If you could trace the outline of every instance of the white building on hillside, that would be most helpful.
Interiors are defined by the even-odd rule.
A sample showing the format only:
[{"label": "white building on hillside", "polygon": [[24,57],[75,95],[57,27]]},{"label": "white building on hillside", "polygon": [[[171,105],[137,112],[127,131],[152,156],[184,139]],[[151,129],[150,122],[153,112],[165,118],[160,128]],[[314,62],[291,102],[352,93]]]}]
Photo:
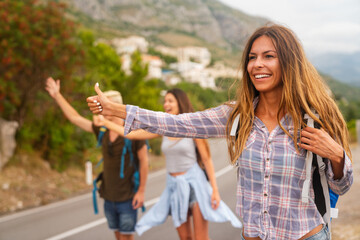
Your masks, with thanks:
[{"label": "white building on hillside", "polygon": [[212,67],[204,69],[210,74],[208,75],[210,75],[215,78],[215,79],[220,77],[227,78],[234,78],[241,77],[241,72],[239,69],[235,69],[228,67],[221,63],[217,63]]},{"label": "white building on hillside", "polygon": [[130,36],[132,37],[124,38],[115,38],[111,40],[111,44],[115,49],[118,55],[127,54],[131,54],[137,50],[143,53],[145,53],[148,51],[148,47],[149,43],[145,40],[145,38],[138,36]]},{"label": "white building on hillside", "polygon": [[201,87],[206,88],[210,88],[215,89],[215,78],[210,75],[205,69],[204,65],[203,65],[199,63],[191,62],[180,62],[176,63],[170,64],[170,68],[175,70],[179,72],[179,73],[186,81],[194,83],[198,83]]},{"label": "white building on hillside", "polygon": [[173,48],[160,45],[161,46],[157,46],[156,45],[155,50],[163,54],[164,55],[166,55],[174,57],[178,57],[178,50],[177,48]]},{"label": "white building on hillside", "polygon": [[161,79],[162,77],[162,67],[163,63],[160,57],[156,56],[146,55],[142,55],[142,62],[146,64],[148,64],[148,78],[156,78]]},{"label": "white building on hillside", "polygon": [[177,59],[178,57],[178,62],[185,62],[194,61],[204,66],[205,67],[209,65],[211,61],[211,54],[207,48],[200,47],[196,47],[190,46],[191,47],[186,47],[178,48],[178,52]]}]

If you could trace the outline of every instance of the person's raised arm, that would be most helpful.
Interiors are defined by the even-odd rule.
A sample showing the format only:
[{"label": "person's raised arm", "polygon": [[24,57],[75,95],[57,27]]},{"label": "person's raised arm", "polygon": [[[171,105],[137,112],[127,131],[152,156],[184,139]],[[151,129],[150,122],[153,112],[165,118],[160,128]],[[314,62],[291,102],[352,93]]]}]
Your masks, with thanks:
[{"label": "person's raised arm", "polygon": [[93,132],[92,126],[92,122],[89,120],[80,115],[69,103],[62,95],[60,91],[60,80],[55,81],[52,77],[49,77],[46,81],[46,89],[51,97],[54,99],[61,109],[68,120],[72,123],[79,127],[88,132]]},{"label": "person's raised arm", "polygon": [[159,112],[143,109],[136,106],[119,104],[112,102],[102,93],[96,84],[95,89],[98,95],[86,98],[90,110],[95,114],[100,114],[106,116],[115,116],[125,120],[124,130],[126,135],[132,131],[140,128],[150,132],[165,136],[174,137],[199,138],[222,137],[226,137],[226,126],[232,107],[224,104],[215,108],[193,113],[185,113],[176,115],[162,112]]},{"label": "person's raised arm", "polygon": [[202,161],[205,167],[206,172],[208,176],[210,184],[211,185],[213,190],[211,198],[211,205],[213,209],[217,209],[219,207],[220,201],[220,196],[216,180],[214,167],[212,161],[210,151],[207,144],[206,140],[202,139],[194,139],[196,145],[200,155]]},{"label": "person's raised arm", "polygon": [[132,203],[133,208],[136,209],[142,206],[144,202],[144,197],[145,189],[148,173],[148,158],[147,145],[145,144],[138,150],[137,154],[139,161],[139,165],[140,181],[138,190],[134,196]]},{"label": "person's raised arm", "polygon": [[119,134],[121,136],[131,140],[146,140],[156,138],[162,136],[157,134],[148,132],[142,129],[138,129],[131,132],[125,136],[124,133],[124,126],[120,125],[108,120],[101,115],[100,115],[95,116],[94,114],[94,121],[95,125],[102,126],[104,126],[110,130],[115,132]]}]

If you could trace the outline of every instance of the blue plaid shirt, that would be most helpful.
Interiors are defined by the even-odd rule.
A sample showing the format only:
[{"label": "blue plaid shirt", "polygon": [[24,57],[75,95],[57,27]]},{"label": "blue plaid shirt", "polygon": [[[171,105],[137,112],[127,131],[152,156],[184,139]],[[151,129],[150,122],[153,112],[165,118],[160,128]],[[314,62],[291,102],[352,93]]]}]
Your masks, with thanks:
[{"label": "blue plaid shirt", "polygon": [[[305,169],[305,162],[306,152],[303,148],[300,153],[296,152],[293,140],[278,126],[270,133],[260,119],[255,116],[253,127],[247,140],[245,148],[238,160],[239,165],[237,191],[237,212],[244,222],[244,235],[250,237],[259,237],[263,239],[298,239],[316,227],[324,222],[314,203],[314,193],[311,186],[309,203],[302,203],[301,198],[302,187],[306,176]],[[229,105],[222,105],[215,108],[200,112],[175,115],[141,109],[127,104],[127,116],[125,124],[125,134],[135,129],[141,128],[151,132],[172,137],[204,138],[225,137],[226,124],[232,109]],[[330,161],[327,160],[327,167],[326,172],[329,185],[335,193],[342,194],[348,191],[353,181],[352,163],[346,153],[342,179],[335,180]],[[280,122],[291,134],[294,130],[291,117],[287,114]]]}]

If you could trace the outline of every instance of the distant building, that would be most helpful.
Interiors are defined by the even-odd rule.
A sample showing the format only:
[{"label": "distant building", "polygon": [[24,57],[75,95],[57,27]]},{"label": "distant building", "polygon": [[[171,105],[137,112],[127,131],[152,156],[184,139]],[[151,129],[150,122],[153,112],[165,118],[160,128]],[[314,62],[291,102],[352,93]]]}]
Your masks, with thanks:
[{"label": "distant building", "polygon": [[132,74],[131,73],[130,69],[131,67],[131,56],[128,54],[124,54],[121,56],[121,60],[122,64],[121,67],[124,72],[128,75]]},{"label": "distant building", "polygon": [[200,64],[204,66],[205,67],[209,65],[211,61],[211,54],[207,48],[202,47],[188,46],[186,47],[172,48],[164,46],[157,46],[156,45],[155,50],[163,54],[164,55],[175,57],[178,59],[178,62],[195,62]]},{"label": "distant building", "polygon": [[191,47],[182,47],[177,49],[178,51],[178,56],[177,54],[178,62],[190,62],[188,61],[196,62],[204,66],[205,67],[209,65],[211,61],[211,54],[207,48],[199,47],[195,47],[189,46]]},{"label": "distant building", "polygon": [[169,56],[176,57],[177,59],[178,55],[178,51],[177,48],[172,48],[164,46],[160,45],[162,46],[156,46],[155,49],[157,51],[163,54],[163,55],[167,55]]},{"label": "distant building", "polygon": [[146,64],[148,64],[148,78],[156,78],[161,79],[162,77],[162,67],[163,63],[160,57],[156,56],[146,55],[142,55],[142,62]]},{"label": "distant building", "polygon": [[176,63],[170,64],[170,68],[175,70],[179,72],[179,73],[186,81],[194,83],[198,83],[201,87],[206,88],[210,88],[215,89],[216,87],[215,82],[215,78],[210,75],[205,69],[204,65],[200,64],[201,63],[189,62],[180,62]]},{"label": "distant building", "polygon": [[210,75],[215,78],[215,79],[220,77],[229,78],[236,78],[240,76],[242,71],[228,67],[221,63],[217,63],[212,67],[204,69],[210,74],[208,75]]},{"label": "distant building", "polygon": [[163,70],[162,73],[162,79],[165,83],[167,85],[175,85],[181,82],[182,80],[175,71],[169,70]]},{"label": "distant building", "polygon": [[118,55],[127,54],[131,54],[135,52],[137,50],[143,53],[145,53],[148,51],[148,47],[149,43],[145,40],[145,38],[137,36],[130,36],[132,37],[124,38],[115,38],[111,40],[111,44],[115,49]]}]

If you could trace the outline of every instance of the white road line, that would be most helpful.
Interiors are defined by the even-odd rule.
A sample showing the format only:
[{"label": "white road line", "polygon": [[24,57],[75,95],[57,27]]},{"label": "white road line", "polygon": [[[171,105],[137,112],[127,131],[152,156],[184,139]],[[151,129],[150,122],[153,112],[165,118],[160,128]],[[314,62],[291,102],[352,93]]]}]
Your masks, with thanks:
[{"label": "white road line", "polygon": [[[94,221],[76,228],[70,230],[61,234],[45,239],[47,240],[60,240],[65,238],[76,234],[89,229],[105,223],[106,223],[106,218],[101,218],[101,219]],[[215,173],[216,178],[217,178],[225,174],[235,168],[232,166],[228,166],[226,167],[221,169]],[[152,199],[147,201],[144,203],[147,207],[152,205],[159,201],[159,197]]]},{"label": "white road line", "polygon": [[75,197],[46,205],[27,210],[21,212],[6,216],[0,218],[0,223],[8,221],[19,218],[36,213],[38,213],[47,210],[65,205],[76,202],[81,201],[85,199],[91,199],[91,194],[93,193],[89,193],[79,196]]},{"label": "white road line", "polygon": [[234,169],[234,167],[230,165],[221,169],[215,173],[215,177],[217,178],[225,174],[233,169]]},{"label": "white road line", "polygon": [[86,224],[77,228],[75,228],[66,232],[63,233],[47,239],[45,240],[58,240],[63,239],[70,236],[74,235],[80,232],[85,231],[91,228],[95,227],[104,223],[106,223],[106,219],[105,218],[101,218],[101,219],[94,221],[88,224]]},{"label": "white road line", "polygon": [[[86,199],[91,199],[92,197],[91,198],[92,193],[88,193],[79,196],[64,200],[53,203],[43,206],[37,207],[32,209],[26,210],[6,216],[0,217],[0,223],[8,221],[26,216],[36,213],[37,213],[59,207]],[[152,179],[160,176],[166,174],[166,169],[162,169],[155,172],[149,174],[148,179]]]}]

